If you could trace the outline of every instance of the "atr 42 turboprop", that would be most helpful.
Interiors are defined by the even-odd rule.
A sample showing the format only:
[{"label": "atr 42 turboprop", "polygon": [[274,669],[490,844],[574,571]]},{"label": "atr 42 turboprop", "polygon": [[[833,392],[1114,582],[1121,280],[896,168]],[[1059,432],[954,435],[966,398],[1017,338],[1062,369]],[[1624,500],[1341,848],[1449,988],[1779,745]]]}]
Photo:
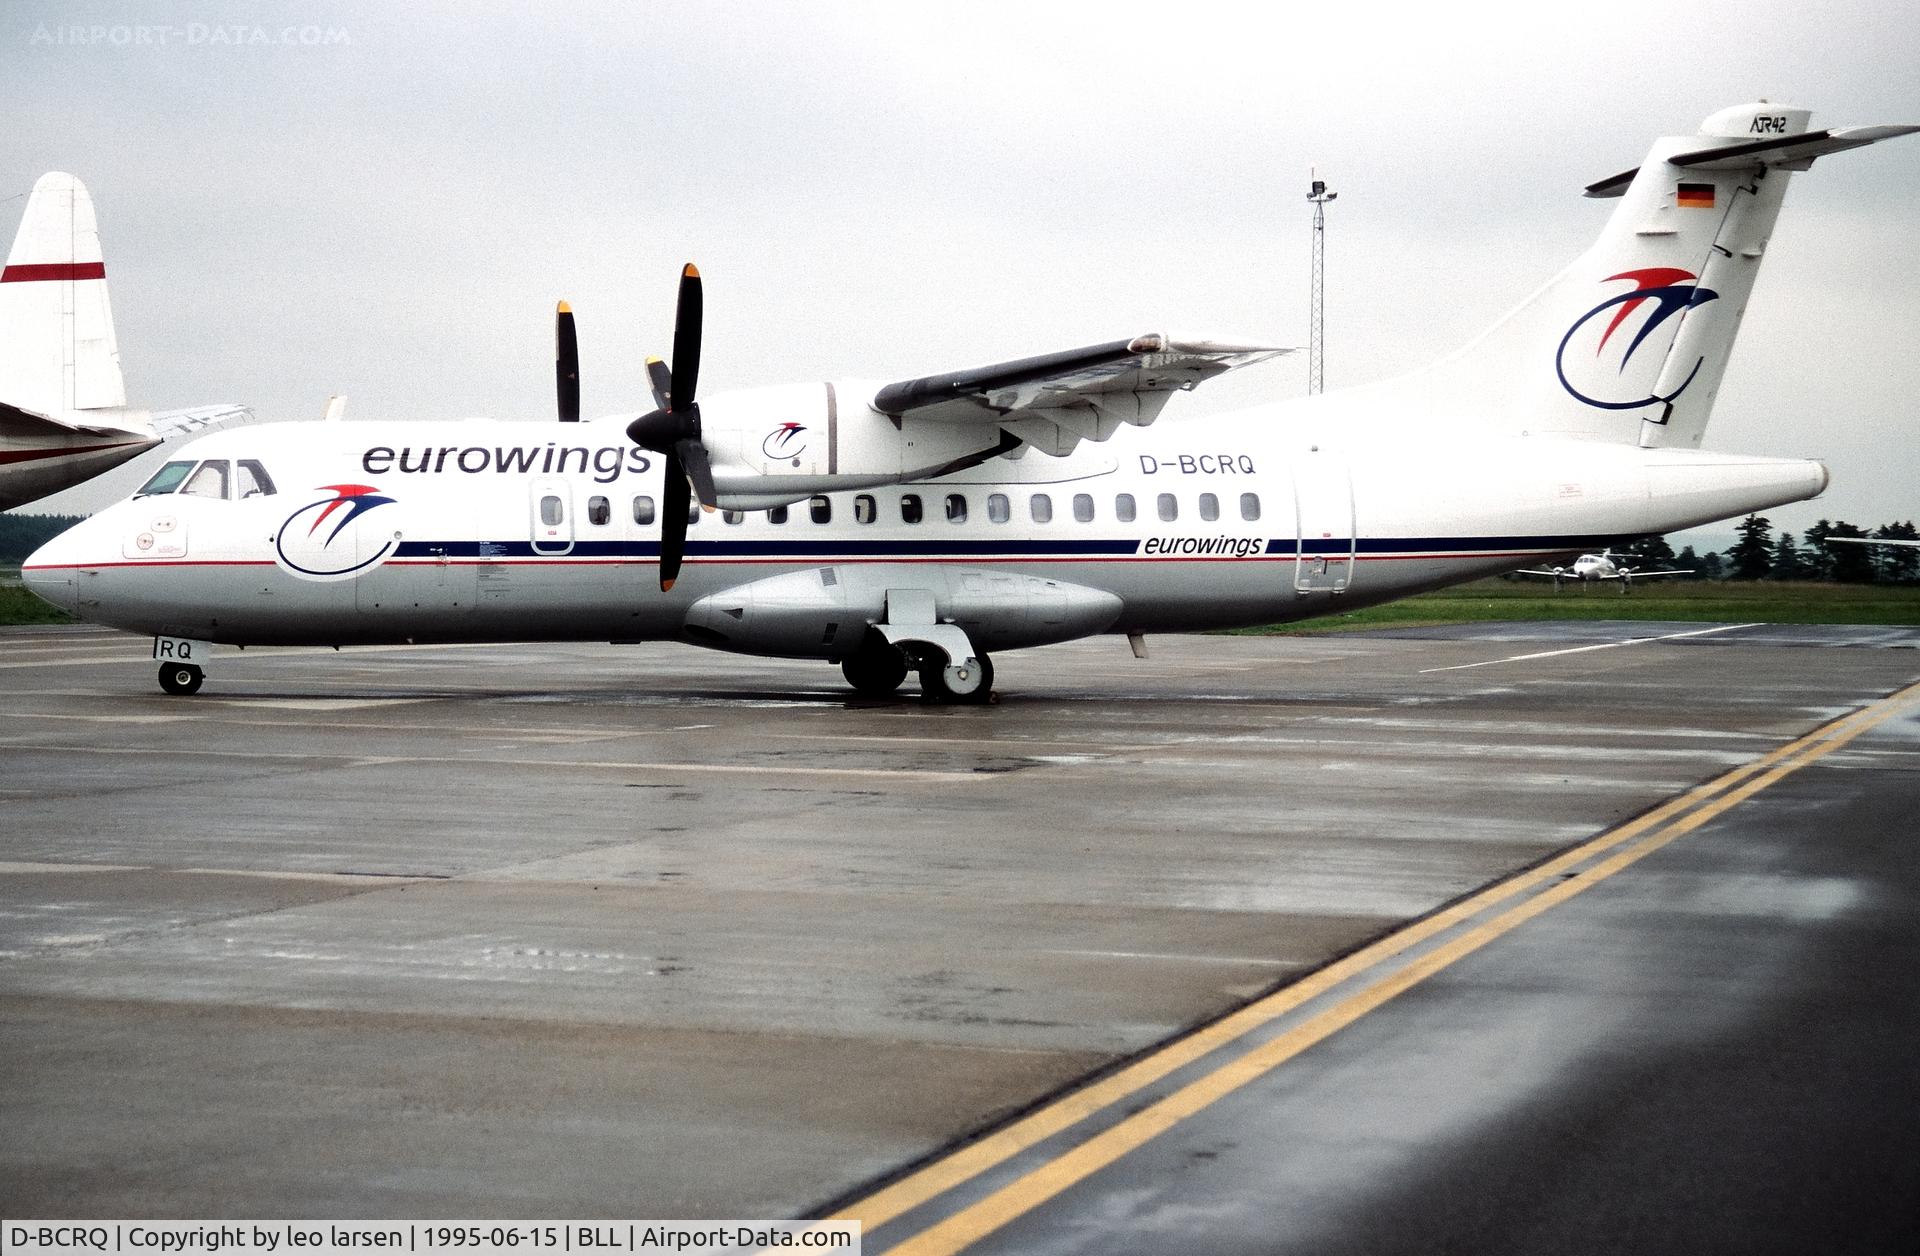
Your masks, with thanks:
[{"label": "atr 42 turboprop", "polygon": [[[842,380],[696,398],[702,289],[691,266],[683,277],[671,367],[653,362],[654,410],[547,428],[476,420],[259,427],[210,435],[187,446],[137,494],[46,544],[22,569],[29,588],[86,619],[153,635],[164,689],[197,690],[211,645],[675,639],[726,651],[837,662],[856,690],[888,693],[914,668],[929,698],[979,702],[992,692],[992,653],[1100,634],[1195,630],[1303,619],[1807,499],[1829,479],[1820,462],[1702,452],[1701,437],[1789,178],[1818,157],[1920,129],[1912,126],[1808,130],[1808,111],[1760,102],[1715,113],[1696,135],[1658,140],[1640,167],[1587,188],[1619,202],[1595,246],[1499,324],[1455,356],[1410,377],[1209,419],[1147,428],[1171,392],[1276,351],[1154,335],[978,369],[887,384]],[[571,315],[562,309],[557,365],[562,419],[579,415]]]},{"label": "atr 42 turboprop", "polygon": [[1629,594],[1633,579],[1645,579],[1695,574],[1692,569],[1638,570],[1619,562],[1618,557],[1608,551],[1600,554],[1582,554],[1569,566],[1555,566],[1550,569],[1521,569],[1514,574],[1552,578],[1556,594],[1561,591],[1566,580],[1575,580],[1584,584],[1619,580],[1621,594]]},{"label": "atr 42 turboprop", "polygon": [[242,405],[215,405],[155,413],[127,407],[94,208],[86,188],[72,174],[44,174],[34,186],[0,279],[0,511],[24,504],[90,479],[171,438],[193,434],[248,411]]}]

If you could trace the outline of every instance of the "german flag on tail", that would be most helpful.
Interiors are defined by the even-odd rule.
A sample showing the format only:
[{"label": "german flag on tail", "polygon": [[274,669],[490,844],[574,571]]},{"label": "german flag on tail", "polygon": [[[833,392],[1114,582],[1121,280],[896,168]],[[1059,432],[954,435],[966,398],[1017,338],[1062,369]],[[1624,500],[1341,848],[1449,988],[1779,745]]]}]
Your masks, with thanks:
[{"label": "german flag on tail", "polygon": [[1680,182],[1678,186],[1676,202],[1679,207],[1692,208],[1712,208],[1715,204],[1715,186],[1710,183]]}]

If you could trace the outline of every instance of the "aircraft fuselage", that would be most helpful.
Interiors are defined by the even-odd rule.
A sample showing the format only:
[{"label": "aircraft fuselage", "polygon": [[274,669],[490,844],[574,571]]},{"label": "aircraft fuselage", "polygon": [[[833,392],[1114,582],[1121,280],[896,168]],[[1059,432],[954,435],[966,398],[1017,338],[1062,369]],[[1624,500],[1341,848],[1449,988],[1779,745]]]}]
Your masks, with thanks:
[{"label": "aircraft fuselage", "polygon": [[703,513],[688,534],[685,570],[671,593],[658,589],[660,467],[625,440],[617,418],[566,426],[494,422],[271,425],[209,435],[181,452],[183,461],[258,461],[275,491],[213,499],[180,492],[135,498],[98,514],[36,553],[22,574],[35,592],[92,620],[138,632],[252,646],[507,640],[685,640],[712,647],[795,657],[844,658],[900,590],[930,593],[937,613],[997,651],[1104,632],[1197,631],[1310,618],[1811,496],[1826,484],[1820,463],[1517,437],[1463,441],[1320,440],[1275,407],[1138,431],[1066,456],[997,460],[947,478],[805,499],[781,511]]}]

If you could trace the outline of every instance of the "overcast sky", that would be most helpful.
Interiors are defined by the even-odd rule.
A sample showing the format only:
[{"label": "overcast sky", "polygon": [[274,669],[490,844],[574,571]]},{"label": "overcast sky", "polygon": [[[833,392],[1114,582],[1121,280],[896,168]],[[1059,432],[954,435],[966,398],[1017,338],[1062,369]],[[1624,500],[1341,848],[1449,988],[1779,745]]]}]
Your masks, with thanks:
[{"label": "overcast sky", "polygon": [[[687,3],[511,4],[10,3],[0,7],[0,199],[23,192],[47,169],[79,174],[96,198],[131,401],[156,408],[238,400],[275,419],[317,417],[329,393],[348,393],[355,418],[551,417],[551,303],[566,297],[579,315],[588,414],[644,408],[643,356],[668,351],[677,267],[696,259],[708,288],[703,392],[831,375],[901,378],[1163,328],[1305,344],[1310,164],[1340,193],[1329,213],[1327,385],[1334,388],[1408,370],[1466,340],[1587,246],[1611,207],[1579,196],[1581,185],[1637,164],[1653,136],[1691,133],[1716,108],[1761,97],[1812,107],[1815,126],[1920,121],[1920,41],[1905,3],[1612,1],[1603,5]],[[1827,459],[1835,484],[1822,502],[1773,512],[1798,531],[1825,515],[1870,525],[1920,514],[1920,136],[1829,159],[1796,177],[1707,437],[1710,448]],[[1215,412],[1304,390],[1305,356],[1211,383],[1167,416]]]}]

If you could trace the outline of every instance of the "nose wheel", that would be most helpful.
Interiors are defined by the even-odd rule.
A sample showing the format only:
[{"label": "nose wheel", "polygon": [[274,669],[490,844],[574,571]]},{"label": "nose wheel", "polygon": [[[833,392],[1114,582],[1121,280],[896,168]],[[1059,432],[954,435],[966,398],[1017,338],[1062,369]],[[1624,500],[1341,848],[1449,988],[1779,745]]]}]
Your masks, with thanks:
[{"label": "nose wheel", "polygon": [[205,675],[200,667],[190,664],[168,663],[159,668],[159,685],[167,694],[178,696],[193,695],[203,686]]}]

